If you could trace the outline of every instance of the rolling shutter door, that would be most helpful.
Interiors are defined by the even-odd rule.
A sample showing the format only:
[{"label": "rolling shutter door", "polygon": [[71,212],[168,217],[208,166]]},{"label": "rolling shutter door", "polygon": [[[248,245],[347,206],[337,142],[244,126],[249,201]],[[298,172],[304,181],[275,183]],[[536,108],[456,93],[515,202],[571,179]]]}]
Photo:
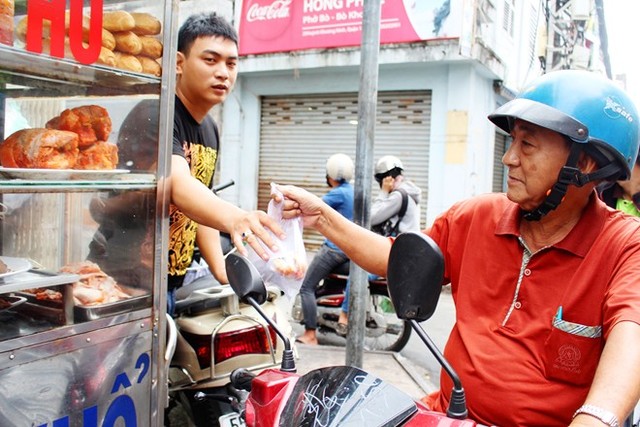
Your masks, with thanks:
[{"label": "rolling shutter door", "polygon": [[508,141],[510,138],[506,133],[497,131],[495,132],[493,173],[492,188],[493,192],[505,192],[505,169],[506,169],[502,163],[502,158],[506,152]]},{"label": "rolling shutter door", "polygon": [[[330,155],[340,152],[348,154],[355,162],[358,109],[358,93],[341,93],[337,94],[267,97],[262,98],[258,207],[265,210],[269,200],[270,182],[293,184],[300,186],[319,196],[324,195],[329,189],[325,181],[325,162]],[[413,92],[378,92],[374,159],[390,154],[400,157],[405,167],[405,175],[422,189],[422,208],[423,214],[427,195],[431,104],[431,92],[427,91]],[[305,230],[305,242],[308,250],[316,250],[323,240],[322,236],[312,230]],[[373,198],[380,189],[373,180]],[[423,227],[426,218],[422,215]]]}]

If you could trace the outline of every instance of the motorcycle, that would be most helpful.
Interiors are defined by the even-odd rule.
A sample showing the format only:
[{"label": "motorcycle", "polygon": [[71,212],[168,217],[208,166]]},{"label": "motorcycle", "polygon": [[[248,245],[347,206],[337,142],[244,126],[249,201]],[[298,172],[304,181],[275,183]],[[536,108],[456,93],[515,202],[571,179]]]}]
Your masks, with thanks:
[{"label": "motorcycle", "polygon": [[[368,283],[369,290],[368,305],[366,314],[364,346],[367,350],[400,351],[405,347],[411,337],[411,327],[409,323],[398,318],[390,299],[386,279],[381,277],[370,277]],[[322,280],[315,293],[316,299],[318,332],[339,335],[336,330],[349,274],[350,263],[348,261],[338,267]],[[303,323],[303,315],[300,295],[296,296],[292,309],[292,319],[296,322]]]},{"label": "motorcycle", "polygon": [[[446,414],[432,411],[397,388],[358,368],[345,366],[327,367],[313,370],[302,376],[295,373],[291,360],[283,361],[280,369],[267,369],[257,376],[243,369],[232,371],[231,382],[235,387],[250,392],[241,416],[249,427],[304,425],[338,426],[363,424],[374,426],[422,426],[426,425],[472,427],[480,425],[468,418],[464,390],[457,374],[419,324],[433,315],[440,293],[440,282],[444,269],[443,257],[437,245],[428,237],[420,233],[405,233],[397,237],[389,258],[388,278],[390,295],[399,317],[408,322],[442,366],[453,382],[452,398]],[[257,271],[244,257],[232,253],[226,260],[227,272],[231,286],[243,302],[249,303],[262,315],[260,304],[266,297],[265,287]],[[288,350],[289,342],[285,340],[285,354]]]},{"label": "motorcycle", "polygon": [[[283,339],[278,337],[275,327],[285,336],[292,334],[287,315],[280,308],[277,301],[282,295],[278,288],[270,287],[266,290],[262,311],[267,317],[267,321],[250,305],[239,302],[238,298],[229,285],[220,284],[210,273],[197,278],[177,290],[174,317],[167,316],[168,333],[166,358],[169,362],[168,375],[169,398],[165,413],[165,426],[185,426],[185,419],[189,419],[189,425],[204,426],[239,427],[244,425],[238,411],[247,397],[248,392],[234,388],[229,382],[229,373],[240,367],[256,374],[265,369],[277,366],[282,360],[285,348]],[[229,254],[234,251],[227,239],[222,236],[223,253]],[[213,189],[218,191],[234,183],[232,182]]]}]

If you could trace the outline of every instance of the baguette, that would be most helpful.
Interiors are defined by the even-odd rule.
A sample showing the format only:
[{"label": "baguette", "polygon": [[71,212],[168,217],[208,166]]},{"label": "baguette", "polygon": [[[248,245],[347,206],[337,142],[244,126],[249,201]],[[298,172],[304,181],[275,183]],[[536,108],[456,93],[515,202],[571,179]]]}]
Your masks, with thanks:
[{"label": "baguette", "polygon": [[111,67],[115,67],[116,65],[116,58],[114,52],[110,50],[103,46],[101,49],[99,57],[97,61],[95,61],[99,64],[105,65]]},{"label": "baguette", "polygon": [[[116,43],[114,36],[111,32],[103,28],[102,29],[102,46],[109,50],[114,50]],[[83,33],[83,41],[88,43],[89,35],[89,31],[85,30]]]},{"label": "baguette", "polygon": [[150,74],[155,76],[160,77],[162,73],[161,65],[154,59],[141,55],[137,56],[137,58],[140,62],[142,66],[142,72],[146,74]]},{"label": "baguette", "polygon": [[130,14],[134,17],[135,25],[132,31],[138,35],[155,35],[160,34],[161,30],[161,22],[156,18],[152,15],[147,13],[138,13],[134,12]]},{"label": "baguette", "polygon": [[124,70],[136,72],[141,73],[143,69],[142,65],[136,56],[130,54],[114,51],[115,58],[116,62],[116,67]]},{"label": "baguette", "polygon": [[121,32],[115,32],[113,33],[115,40],[115,50],[124,53],[128,53],[134,55],[141,53],[143,45],[139,37],[131,31],[125,31]]},{"label": "baguette", "polygon": [[116,11],[104,12],[103,17],[103,27],[109,31],[114,32],[124,31],[128,31],[132,30],[135,26],[135,21],[133,17],[130,13],[125,11],[120,10]]},{"label": "baguette", "polygon": [[150,36],[141,36],[139,37],[142,47],[139,53],[150,58],[155,59],[162,57],[163,50],[163,46],[161,42],[154,37]]}]

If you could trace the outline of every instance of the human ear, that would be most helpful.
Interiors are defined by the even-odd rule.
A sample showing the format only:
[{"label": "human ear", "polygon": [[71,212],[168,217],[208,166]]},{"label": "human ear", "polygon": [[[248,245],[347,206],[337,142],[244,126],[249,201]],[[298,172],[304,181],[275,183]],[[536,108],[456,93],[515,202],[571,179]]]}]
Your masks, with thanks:
[{"label": "human ear", "polygon": [[578,162],[578,168],[584,173],[590,173],[598,169],[597,163],[592,157],[584,153],[580,153],[580,158]]},{"label": "human ear", "polygon": [[177,52],[176,61],[176,73],[180,75],[181,73],[182,75],[182,69],[185,59],[186,59],[183,53],[179,51]]}]

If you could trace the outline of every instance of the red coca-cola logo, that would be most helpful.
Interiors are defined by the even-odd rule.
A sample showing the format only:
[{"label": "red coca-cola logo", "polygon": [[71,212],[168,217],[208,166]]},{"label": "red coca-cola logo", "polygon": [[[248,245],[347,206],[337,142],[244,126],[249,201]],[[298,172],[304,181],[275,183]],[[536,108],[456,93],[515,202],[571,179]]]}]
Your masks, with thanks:
[{"label": "red coca-cola logo", "polygon": [[292,15],[291,6],[293,0],[250,0],[246,2],[244,14],[243,24],[250,35],[260,40],[272,40],[283,34],[290,24]]}]

